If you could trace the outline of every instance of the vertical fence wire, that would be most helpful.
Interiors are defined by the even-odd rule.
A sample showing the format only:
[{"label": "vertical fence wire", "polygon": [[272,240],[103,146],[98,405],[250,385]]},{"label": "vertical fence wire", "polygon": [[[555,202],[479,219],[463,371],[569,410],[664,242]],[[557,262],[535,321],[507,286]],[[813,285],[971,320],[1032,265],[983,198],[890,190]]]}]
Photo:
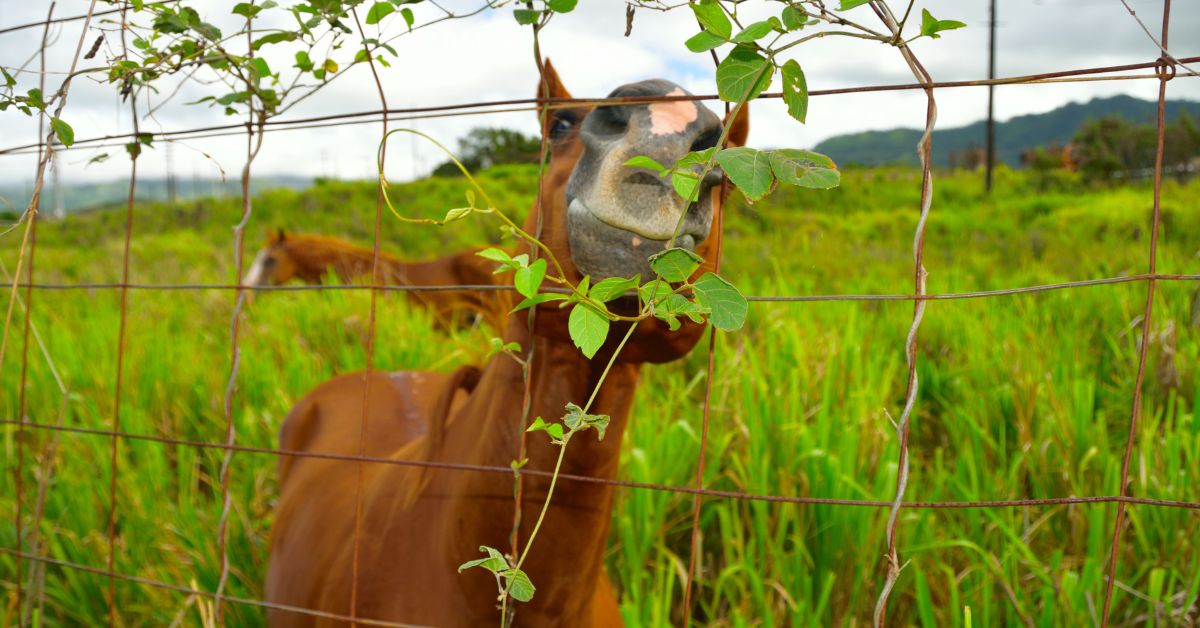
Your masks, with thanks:
[{"label": "vertical fence wire", "polygon": [[[29,287],[25,289],[25,322],[24,339],[20,353],[20,387],[17,392],[17,550],[24,550],[24,514],[25,446],[25,413],[29,399],[27,390],[29,365],[29,333],[34,315],[34,292],[31,287],[34,282],[34,261],[37,250],[37,215],[41,208],[41,196],[36,196],[32,201],[29,216]],[[50,2],[50,7],[46,14],[46,25],[42,30],[42,45],[37,51],[39,72],[37,78],[37,87],[46,95],[46,49],[49,43],[50,20],[54,19],[54,8],[59,2]],[[18,558],[14,575],[17,581],[17,626],[25,626],[25,608],[22,598],[22,561]],[[37,162],[47,160],[47,152],[51,147],[43,141],[46,136],[46,111],[37,117],[37,141],[41,145],[37,152]],[[37,564],[30,564],[30,576],[36,572]],[[30,550],[37,552],[37,547],[31,545]],[[35,529],[31,536],[38,537]],[[39,525],[35,517],[34,526]],[[21,277],[13,277],[14,282]]]},{"label": "vertical fence wire", "polygon": [[[706,371],[706,381],[702,414],[702,422],[695,483],[696,489],[703,489],[703,480],[706,463],[706,453],[710,421],[711,401],[717,346],[717,329],[709,325],[709,341]],[[699,528],[702,494],[693,494],[691,525],[689,541],[689,560],[686,575],[683,606],[683,628],[690,628],[692,617],[692,599],[695,582],[698,558],[701,552]],[[723,231],[726,194],[728,190],[728,177],[722,169],[721,181],[717,194],[721,202],[720,211],[714,213],[716,239],[714,261],[714,272],[719,274],[723,244]],[[727,100],[724,104],[725,113],[724,124],[731,125],[735,122],[730,118],[731,108]],[[715,66],[719,66],[719,59],[714,49],[709,52]],[[632,10],[628,18],[632,23]]]},{"label": "vertical fence wire", "polygon": [[[236,442],[235,402],[237,391],[237,382],[241,364],[240,326],[246,295],[241,279],[244,265],[244,252],[245,230],[252,215],[252,202],[250,194],[250,182],[253,162],[262,146],[263,136],[261,122],[265,119],[266,111],[256,114],[253,104],[254,99],[247,100],[248,110],[246,126],[246,159],[243,169],[241,183],[241,211],[240,219],[233,229],[234,278],[237,284],[234,303],[230,316],[230,367],[223,398],[223,409],[226,421],[225,442],[227,446],[219,468],[219,479],[221,494],[221,507],[217,528],[217,541],[220,561],[218,583],[214,598],[214,612],[218,626],[225,626],[224,603],[229,571],[228,549],[227,544],[229,519],[232,509],[232,498],[229,491],[229,482],[234,451],[232,447]],[[246,17],[247,43],[247,57],[253,59],[255,53],[252,38],[253,12]]]},{"label": "vertical fence wire", "polygon": [[[16,548],[21,552],[24,547],[23,517],[25,446],[25,419],[28,401],[27,384],[28,357],[33,311],[33,291],[35,259],[37,235],[37,220],[40,209],[40,195],[34,198],[28,218],[30,222],[29,257],[27,276],[28,284],[24,306],[24,325],[18,401],[18,429],[16,443],[17,452],[15,528]],[[56,3],[52,2],[48,10],[39,51],[39,88],[44,95],[46,71],[45,65],[49,31]],[[17,558],[15,568],[17,626],[24,626],[22,560]],[[49,146],[45,141],[46,113],[39,115],[37,136],[39,141],[38,163],[46,159]],[[37,565],[31,564],[30,568],[31,576],[37,569]],[[36,547],[29,547],[36,553]],[[15,282],[20,277],[13,277]]]},{"label": "vertical fence wire", "polygon": [[[127,322],[128,288],[124,287],[119,290],[119,303],[120,307],[118,333],[116,341],[117,359],[116,366],[112,425],[115,433],[120,431],[122,381],[124,365]],[[119,454],[119,438],[114,435],[111,439],[110,454],[109,506],[107,533],[108,552],[107,557],[107,570],[115,573],[116,536],[118,501],[117,495]],[[130,274],[131,242],[134,217],[134,205],[137,180],[137,162],[141,148],[134,140],[135,149],[130,151],[130,177],[127,196],[122,259],[122,283],[128,283]],[[108,610],[110,628],[117,625],[116,577],[108,577]],[[140,132],[136,97],[130,97],[129,101],[134,137]],[[121,10],[121,40],[124,47],[127,26],[126,22],[128,3]],[[87,22],[82,37],[86,35]]]},{"label": "vertical fence wire", "polygon": [[[1163,0],[1163,9],[1160,62],[1158,67],[1159,81],[1156,127],[1157,134],[1153,183],[1153,213],[1148,254],[1148,273],[1155,274],[1157,266],[1157,249],[1161,220],[1161,194],[1165,137],[1165,108],[1167,83],[1173,76],[1175,63],[1167,52],[1170,21],[1171,0]],[[1142,391],[1151,332],[1156,280],[1150,277],[1147,281],[1147,290],[1143,313],[1137,371],[1134,384],[1128,432],[1121,468],[1119,495],[1123,497],[1128,494],[1130,465],[1142,403]],[[1109,627],[1112,601],[1116,579],[1121,539],[1126,507],[1126,503],[1118,501],[1108,564],[1102,620],[1102,628]]]},{"label": "vertical fence wire", "polygon": [[[369,417],[369,399],[376,344],[377,308],[378,289],[371,287],[369,299],[368,335],[366,346],[366,368],[362,390],[362,406],[360,418],[357,451],[359,456],[365,456],[366,440]],[[363,514],[363,489],[365,466],[362,461],[357,461],[356,476],[350,602],[349,614],[352,626],[358,626],[358,596],[361,546],[361,529]],[[382,211],[385,193],[382,183],[385,174],[388,121],[386,113],[381,116],[382,133],[378,156],[379,184],[377,189],[372,257],[372,287],[381,284],[380,267]],[[364,43],[365,54],[384,112],[388,109],[386,95],[368,44]],[[360,35],[366,40],[366,36],[356,9],[352,8],[351,12]]]},{"label": "vertical fence wire", "polygon": [[[908,443],[912,416],[918,394],[917,355],[918,334],[928,301],[919,298],[914,305],[914,312],[905,343],[905,351],[907,366],[907,382],[904,406],[896,430],[899,447],[895,496],[890,509],[886,530],[887,541],[886,576],[874,609],[874,625],[881,628],[885,625],[888,599],[899,577],[902,568],[897,549],[899,518],[909,478],[909,458]],[[927,104],[924,132],[917,147],[922,169],[922,184],[920,202],[920,214],[914,235],[913,251],[914,265],[914,294],[919,297],[925,294],[927,273],[923,264],[926,226],[932,202],[932,143],[937,111],[932,78],[910,49],[901,39],[901,28],[885,3],[872,2],[871,6],[896,40],[902,56],[918,81],[925,84]]]}]

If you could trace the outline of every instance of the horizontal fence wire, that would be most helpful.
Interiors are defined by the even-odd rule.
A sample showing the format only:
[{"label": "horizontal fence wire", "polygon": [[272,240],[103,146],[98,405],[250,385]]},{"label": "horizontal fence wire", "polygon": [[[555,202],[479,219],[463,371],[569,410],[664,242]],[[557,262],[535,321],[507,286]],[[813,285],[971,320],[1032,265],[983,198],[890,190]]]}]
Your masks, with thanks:
[{"label": "horizontal fence wire", "polygon": [[[513,474],[515,470],[507,466],[396,459],[385,457],[277,449],[131,433],[91,428],[57,425],[26,421],[22,424],[28,429],[142,441],[204,449],[229,450],[237,452],[293,458],[308,458],[366,463],[392,466],[428,468],[455,471]],[[732,500],[780,503],[885,508],[892,507],[892,501],[774,495],[649,483],[565,473],[558,474],[560,480],[636,489],[723,498]],[[1121,496],[1074,496],[1070,497],[961,501],[904,501],[904,509],[957,509],[1046,506],[1078,504],[1116,503],[1122,502],[1196,510],[1200,510],[1200,502]],[[551,477],[553,472],[523,468],[515,471],[525,476]],[[17,419],[2,419],[0,425],[18,425]]]},{"label": "horizontal fence wire", "polygon": [[[616,105],[645,104],[657,102],[702,101],[720,100],[717,94],[607,97],[601,98],[529,98],[473,102],[419,107],[379,109],[283,120],[269,120],[264,125],[269,128],[282,127],[298,129],[309,128],[304,125],[356,118],[369,118],[361,123],[378,123],[380,115],[407,115],[409,119],[422,119],[421,114],[434,114],[456,110],[465,115],[484,115],[497,112],[494,107],[524,106],[533,111],[541,104],[551,109]],[[938,89],[1003,85],[1038,84],[1051,80],[1137,70],[1156,69],[1156,75],[1137,76],[1132,78],[1157,78],[1159,72],[1167,71],[1160,60],[1150,62],[1094,67],[992,79],[936,82],[929,85],[918,83],[908,83],[840,88],[809,91],[810,97],[877,92],[921,90],[931,86]],[[238,130],[237,135],[248,132],[247,123],[230,123],[154,133],[148,132],[140,134],[158,139],[199,139],[195,137],[184,137],[199,133]],[[136,138],[132,132],[77,139],[71,147],[56,147],[57,151],[99,147],[97,143]],[[37,150],[39,144],[31,143],[0,149],[0,155],[19,154],[23,151]],[[761,94],[758,99],[782,99],[781,91]],[[1181,63],[1200,62],[1200,56],[1180,58]],[[1122,77],[1096,77],[1099,81],[1118,80]]]},{"label": "horizontal fence wire", "polygon": [[[0,35],[27,29],[61,23],[84,20],[89,18],[89,14],[79,14],[72,16],[43,20],[0,29]],[[96,11],[90,16],[95,17],[120,13],[125,9],[119,8],[101,11]],[[180,0],[157,0],[159,1],[145,2],[145,6],[154,6],[172,4]]]},{"label": "horizontal fence wire", "polygon": [[[157,580],[90,566],[82,564],[14,550],[0,546],[0,553],[18,558],[88,573],[112,579],[144,585],[200,597],[215,598],[217,594],[188,587],[166,583]],[[315,618],[350,621],[350,616],[307,608],[269,602],[264,600],[235,597],[225,595],[221,597],[225,602],[307,616]],[[395,628],[431,628],[426,626],[359,617],[353,620],[359,624]]]},{"label": "horizontal fence wire", "polygon": [[[975,299],[1063,290],[1078,288],[1151,281],[1168,281],[1185,282],[1200,281],[1200,274],[1182,274],[1143,273],[1130,275],[989,290],[962,292],[921,294],[828,294],[806,295],[745,295],[747,301],[771,303],[861,301],[922,301]],[[264,286],[247,286],[235,284],[169,284],[102,282],[80,283],[36,283],[20,282],[18,287],[50,291],[81,291],[126,289],[152,291],[194,291],[251,289],[264,292],[378,291],[383,292],[458,292],[467,291],[490,292],[515,292],[515,287],[507,285],[480,284],[426,285],[389,285],[369,284],[317,285],[299,284]],[[543,288],[542,292],[569,294],[569,290],[557,288]]]}]

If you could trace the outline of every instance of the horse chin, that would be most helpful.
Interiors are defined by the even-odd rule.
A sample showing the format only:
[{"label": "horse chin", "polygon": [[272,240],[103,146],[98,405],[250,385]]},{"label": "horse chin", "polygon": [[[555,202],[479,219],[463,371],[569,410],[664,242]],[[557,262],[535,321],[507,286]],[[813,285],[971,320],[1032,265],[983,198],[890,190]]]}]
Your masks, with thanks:
[{"label": "horse chin", "polygon": [[[572,261],[582,274],[590,276],[593,283],[611,277],[629,277],[640,274],[643,282],[651,281],[656,275],[649,265],[649,257],[668,248],[669,239],[654,239],[622,226],[613,225],[602,220],[579,198],[568,199],[567,223]],[[703,241],[706,234],[684,233],[675,238],[675,247],[693,250]]]}]

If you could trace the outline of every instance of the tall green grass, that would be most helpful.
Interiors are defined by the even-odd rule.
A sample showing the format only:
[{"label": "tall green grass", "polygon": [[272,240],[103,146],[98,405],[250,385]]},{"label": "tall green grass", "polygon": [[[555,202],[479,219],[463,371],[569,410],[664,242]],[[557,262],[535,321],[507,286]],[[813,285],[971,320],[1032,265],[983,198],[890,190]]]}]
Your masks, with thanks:
[{"label": "tall green grass", "polygon": [[[919,339],[920,395],[912,426],[909,501],[961,501],[1116,494],[1132,404],[1146,286],[1132,283],[1015,296],[930,302]],[[895,488],[897,445],[888,414],[899,414],[906,375],[902,347],[912,313],[912,302],[755,303],[746,330],[719,338],[705,486],[759,494],[890,500]],[[1114,504],[990,509],[905,509],[898,538],[905,566],[888,616],[898,625],[987,625],[1072,625],[1094,623],[1102,609]],[[884,571],[886,509],[705,499],[702,506],[697,621],[714,626],[860,625],[868,621]],[[974,174],[940,175],[927,244],[930,291],[953,293],[1145,272],[1151,194],[1147,187],[1043,192],[1018,173],[1003,170],[997,195],[983,198]],[[730,213],[723,270],[748,294],[902,293],[912,291],[911,239],[916,217],[917,173],[905,170],[847,171],[843,188],[826,193],[784,192],[752,206],[739,202]],[[120,429],[135,434],[221,443],[226,425],[221,402],[229,367],[230,291],[130,291]],[[211,591],[218,585],[219,450],[124,439],[119,444],[117,572]],[[282,416],[298,398],[325,378],[364,366],[368,296],[358,291],[267,293],[256,301],[243,319],[237,421],[239,444],[272,448]],[[1192,283],[1159,283],[1129,489],[1137,496],[1200,500],[1200,330],[1190,326]],[[112,428],[118,307],[115,291],[35,291],[32,318],[69,390],[66,405],[37,346],[29,346],[28,420],[95,429]],[[51,558],[105,567],[110,440],[100,435],[26,431],[24,522],[28,549],[39,480],[47,487],[38,537]],[[678,624],[690,536],[691,495],[624,489],[614,516],[607,561],[629,625]],[[1132,505],[1127,512],[1113,611],[1118,623],[1176,624],[1200,594],[1200,520],[1195,511]],[[646,369],[626,439],[622,478],[688,486],[694,481],[705,381],[705,343],[684,361]],[[145,204],[135,210],[132,280],[151,283],[232,281],[231,229],[240,211],[232,202],[208,200],[176,206]],[[237,452],[231,469],[230,596],[261,598],[275,483],[274,456]],[[44,282],[119,281],[124,215],[115,209],[39,225],[37,280]],[[371,184],[330,182],[302,192],[270,191],[256,198],[252,234],[278,228],[339,234],[369,244],[375,212]],[[488,330],[431,333],[430,317],[393,295],[380,299],[376,364],[388,369],[448,369],[484,358]],[[106,622],[106,578],[48,565],[39,600],[43,625],[92,625]],[[1166,185],[1159,271],[1200,273],[1200,183]],[[494,227],[477,220],[438,230],[385,220],[385,248],[413,259],[494,239]],[[198,602],[176,592],[119,581],[116,592],[123,622],[130,625],[198,624]],[[402,211],[434,216],[462,203],[462,182],[437,178],[393,188]],[[492,197],[520,213],[531,203],[536,171],[506,166],[483,174]],[[0,545],[15,548],[16,429],[6,425],[0,499]],[[3,417],[16,417],[21,347],[19,333],[2,364]],[[15,560],[0,554],[1,616],[11,622],[15,592]],[[230,625],[261,625],[260,610],[232,603]],[[12,233],[0,243],[10,272],[18,243]]]}]

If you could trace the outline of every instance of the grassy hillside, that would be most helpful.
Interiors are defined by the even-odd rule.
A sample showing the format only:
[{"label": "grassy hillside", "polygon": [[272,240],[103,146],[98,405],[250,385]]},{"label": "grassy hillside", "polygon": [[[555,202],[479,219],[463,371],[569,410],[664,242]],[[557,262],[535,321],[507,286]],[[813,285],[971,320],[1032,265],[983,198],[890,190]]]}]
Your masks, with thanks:
[{"label": "grassy hillside", "polygon": [[[1067,144],[1085,121],[1110,116],[1117,116],[1138,124],[1152,123],[1155,119],[1158,103],[1121,95],[1104,98],[1095,98],[1085,103],[1071,103],[1045,113],[1018,116],[996,124],[996,159],[1013,167],[1020,165],[1021,152],[1041,146]],[[827,154],[840,164],[874,165],[897,164],[917,165],[916,154],[913,149],[923,133],[915,129],[894,129],[885,131],[871,131],[833,137],[818,144],[814,150]],[[986,122],[981,120],[961,127],[940,129],[934,132],[934,164],[948,167],[951,153],[971,148],[984,148],[986,141]],[[1172,100],[1167,102],[1166,117],[1172,121],[1185,111],[1194,119],[1200,117],[1200,102]]]},{"label": "grassy hillside", "polygon": [[[920,338],[920,396],[913,422],[909,500],[979,500],[1116,494],[1133,393],[1145,284],[1133,283],[1016,296],[930,302]],[[891,500],[898,448],[886,412],[897,416],[904,392],[903,343],[913,304],[898,302],[754,303],[745,330],[720,338],[706,486],[762,494]],[[961,626],[968,606],[975,625],[1081,625],[1097,620],[1116,506],[1100,504],[1063,507],[903,511],[899,540],[905,566],[889,613],[896,625]],[[868,621],[883,574],[885,510],[705,499],[701,517],[703,544],[697,618],[704,626],[838,625]],[[1148,187],[1040,192],[1022,174],[1003,170],[993,198],[981,197],[979,181],[961,173],[939,178],[926,246],[930,292],[983,290],[1144,272],[1151,204]],[[786,191],[751,206],[738,202],[729,216],[723,272],[752,295],[911,292],[911,240],[916,218],[919,173],[905,169],[848,170],[842,189],[826,192]],[[211,442],[224,440],[222,393],[228,371],[231,292],[130,291],[121,431]],[[212,591],[218,582],[219,450],[122,440],[119,461],[117,572]],[[280,421],[296,399],[329,376],[363,367],[368,300],[364,293],[273,292],[256,301],[243,320],[238,443],[272,448]],[[1137,496],[1200,500],[1200,330],[1191,323],[1194,283],[1163,282],[1158,287],[1130,491]],[[38,346],[29,347],[29,420],[96,429],[111,428],[118,312],[114,291],[35,291],[32,319],[67,390],[61,392]],[[109,440],[103,436],[31,431],[24,461],[26,531],[32,524],[38,478],[47,479],[39,535],[51,557],[101,567],[105,566]],[[667,492],[623,490],[614,517],[607,561],[630,626],[677,624],[688,551],[691,497]],[[1114,617],[1119,624],[1197,616],[1200,517],[1190,510],[1130,506],[1120,558]],[[646,369],[625,442],[621,478],[687,486],[694,481],[706,357],[702,348],[680,362]],[[132,268],[135,283],[230,282],[233,278],[230,228],[239,218],[234,202],[206,200],[171,206],[147,203],[136,208]],[[375,218],[371,183],[329,183],[303,191],[273,190],[257,196],[251,230],[255,240],[275,227],[337,234],[368,244]],[[275,459],[268,455],[238,453],[231,468],[230,595],[261,598],[275,484]],[[47,282],[119,281],[123,212],[115,209],[39,225],[37,280]],[[382,298],[376,363],[384,368],[445,370],[482,359],[490,333],[481,329],[432,334],[430,318],[398,298]],[[106,622],[106,578],[51,566],[44,572],[43,626],[97,625]],[[1165,186],[1159,271],[1200,273],[1200,182]],[[384,217],[385,247],[414,259],[494,239],[495,225],[474,219],[445,228],[409,225]],[[171,591],[118,582],[121,615],[127,625],[200,624],[199,601]],[[434,217],[463,202],[461,180],[431,179],[392,188],[403,211]],[[531,204],[535,170],[501,166],[481,179],[496,201],[519,212]],[[6,424],[0,494],[0,546],[14,547],[16,432]],[[16,416],[20,336],[0,366],[0,412]],[[0,616],[11,617],[15,563],[0,554]],[[260,609],[230,604],[230,626],[260,625]],[[11,273],[18,236],[0,239],[0,255]]]}]

